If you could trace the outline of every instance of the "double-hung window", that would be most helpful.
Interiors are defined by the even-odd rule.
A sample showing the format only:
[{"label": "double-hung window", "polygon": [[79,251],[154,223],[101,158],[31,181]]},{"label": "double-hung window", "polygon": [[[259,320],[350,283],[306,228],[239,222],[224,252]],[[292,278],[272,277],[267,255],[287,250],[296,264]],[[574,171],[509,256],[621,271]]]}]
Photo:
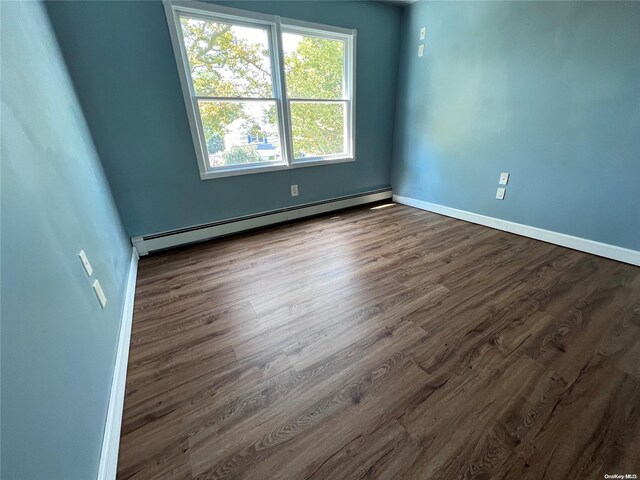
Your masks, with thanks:
[{"label": "double-hung window", "polygon": [[164,2],[197,158],[202,179],[354,160],[355,56],[355,31],[282,18],[191,1],[164,0]]}]

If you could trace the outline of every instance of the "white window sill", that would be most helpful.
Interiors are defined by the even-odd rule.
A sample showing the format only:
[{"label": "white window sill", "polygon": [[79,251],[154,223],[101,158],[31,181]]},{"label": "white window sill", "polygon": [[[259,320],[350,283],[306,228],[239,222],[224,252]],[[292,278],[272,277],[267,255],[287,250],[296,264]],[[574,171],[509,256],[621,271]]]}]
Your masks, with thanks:
[{"label": "white window sill", "polygon": [[246,167],[210,170],[200,173],[200,179],[206,180],[234,176],[268,172],[291,169],[324,165],[341,163],[354,162],[355,158],[348,156],[346,157],[329,157],[324,159],[314,158],[294,161],[292,165],[283,164],[265,165],[253,167]]}]

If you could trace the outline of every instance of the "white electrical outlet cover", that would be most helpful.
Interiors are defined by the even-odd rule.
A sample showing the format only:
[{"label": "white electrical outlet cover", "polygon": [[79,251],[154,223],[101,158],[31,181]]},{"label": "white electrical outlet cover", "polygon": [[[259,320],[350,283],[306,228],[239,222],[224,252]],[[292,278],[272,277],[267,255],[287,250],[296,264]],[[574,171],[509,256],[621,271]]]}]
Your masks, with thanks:
[{"label": "white electrical outlet cover", "polygon": [[419,40],[424,40],[426,36],[426,27],[422,27],[420,30]]},{"label": "white electrical outlet cover", "polygon": [[95,293],[102,308],[104,309],[106,305],[107,301],[107,299],[104,293],[98,280],[96,279],[93,283],[92,287]]},{"label": "white electrical outlet cover", "polygon": [[291,196],[293,197],[298,196],[298,186],[296,183],[295,185],[291,185]]},{"label": "white electrical outlet cover", "polygon": [[83,249],[78,254],[85,271],[89,277],[92,275],[92,267]]},{"label": "white electrical outlet cover", "polygon": [[503,200],[504,198],[506,189],[504,188],[498,188],[496,194],[496,199]]},{"label": "white electrical outlet cover", "polygon": [[418,52],[418,56],[421,57],[424,55],[424,44],[420,44],[419,47]]},{"label": "white electrical outlet cover", "polygon": [[507,173],[501,173],[499,180],[499,184],[502,185],[506,185],[508,184],[509,176],[511,174]]}]

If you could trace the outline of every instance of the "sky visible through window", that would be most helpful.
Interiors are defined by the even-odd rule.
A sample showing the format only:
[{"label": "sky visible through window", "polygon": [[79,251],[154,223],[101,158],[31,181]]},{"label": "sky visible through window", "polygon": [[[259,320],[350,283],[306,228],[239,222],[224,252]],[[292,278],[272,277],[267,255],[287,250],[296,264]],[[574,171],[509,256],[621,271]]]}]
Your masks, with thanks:
[{"label": "sky visible through window", "polygon": [[[253,28],[238,26],[232,26],[232,31],[237,38],[244,40],[250,43],[261,43],[266,47],[267,43],[264,43],[265,37],[263,31]],[[303,36],[290,33],[283,33],[283,47],[285,55],[294,53],[299,43],[303,40]]]}]

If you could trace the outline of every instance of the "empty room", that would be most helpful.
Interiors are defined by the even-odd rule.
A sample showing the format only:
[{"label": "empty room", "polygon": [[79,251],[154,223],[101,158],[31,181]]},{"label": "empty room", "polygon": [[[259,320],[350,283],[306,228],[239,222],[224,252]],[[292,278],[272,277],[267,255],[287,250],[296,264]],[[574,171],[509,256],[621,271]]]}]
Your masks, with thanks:
[{"label": "empty room", "polygon": [[288,479],[637,479],[640,474],[640,1],[434,1],[1,0],[0,476],[3,480]]}]

